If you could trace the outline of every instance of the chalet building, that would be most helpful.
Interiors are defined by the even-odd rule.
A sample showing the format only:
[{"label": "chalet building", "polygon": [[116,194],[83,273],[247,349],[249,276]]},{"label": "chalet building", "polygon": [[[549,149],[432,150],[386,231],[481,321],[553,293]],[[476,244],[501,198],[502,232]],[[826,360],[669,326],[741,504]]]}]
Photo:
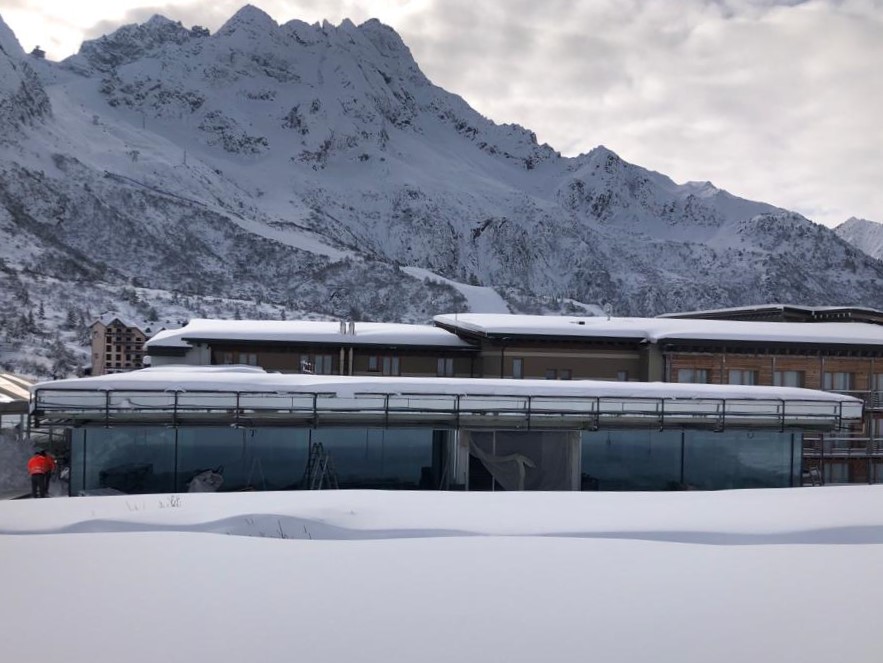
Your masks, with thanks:
[{"label": "chalet building", "polygon": [[105,314],[91,324],[91,354],[92,358],[91,375],[100,375],[142,369],[145,353],[144,344],[155,330],[150,323],[110,314]]}]

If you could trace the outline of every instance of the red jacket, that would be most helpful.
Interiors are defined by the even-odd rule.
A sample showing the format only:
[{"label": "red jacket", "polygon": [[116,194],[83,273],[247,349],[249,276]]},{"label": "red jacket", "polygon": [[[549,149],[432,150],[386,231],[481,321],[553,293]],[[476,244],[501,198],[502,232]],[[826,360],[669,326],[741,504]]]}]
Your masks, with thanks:
[{"label": "red jacket", "polygon": [[27,468],[29,475],[42,474],[46,474],[51,472],[52,462],[50,459],[42,455],[36,454],[28,460]]}]

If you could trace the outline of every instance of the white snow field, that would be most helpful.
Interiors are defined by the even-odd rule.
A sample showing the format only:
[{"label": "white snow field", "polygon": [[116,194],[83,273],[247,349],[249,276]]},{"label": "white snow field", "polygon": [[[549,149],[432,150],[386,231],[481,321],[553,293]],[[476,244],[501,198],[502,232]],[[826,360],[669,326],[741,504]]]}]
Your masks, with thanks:
[{"label": "white snow field", "polygon": [[879,662],[883,656],[880,615],[883,580],[883,485],[700,493],[397,493],[380,491],[151,495],[12,501],[0,502],[1,661],[18,662],[126,663],[251,661],[368,662],[528,661],[679,662]]}]

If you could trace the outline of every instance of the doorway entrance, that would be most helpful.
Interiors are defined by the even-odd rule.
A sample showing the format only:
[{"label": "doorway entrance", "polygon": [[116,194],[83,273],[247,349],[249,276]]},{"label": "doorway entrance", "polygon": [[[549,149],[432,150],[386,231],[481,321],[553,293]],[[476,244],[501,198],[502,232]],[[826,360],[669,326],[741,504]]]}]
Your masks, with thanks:
[{"label": "doorway entrance", "polygon": [[468,491],[481,491],[558,490],[562,491],[579,490],[580,447],[578,431],[463,431],[469,450]]}]

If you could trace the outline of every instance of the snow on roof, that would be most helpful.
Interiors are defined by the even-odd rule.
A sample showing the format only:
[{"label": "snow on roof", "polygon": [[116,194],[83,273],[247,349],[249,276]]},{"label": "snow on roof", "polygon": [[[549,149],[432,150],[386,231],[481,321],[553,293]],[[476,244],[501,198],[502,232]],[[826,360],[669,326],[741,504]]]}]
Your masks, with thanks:
[{"label": "snow on roof", "polygon": [[122,373],[38,383],[31,390],[80,390],[231,391],[277,393],[284,392],[329,393],[342,397],[351,397],[356,394],[423,394],[613,398],[769,400],[817,401],[860,403],[859,399],[831,392],[784,387],[699,384],[629,382],[586,380],[561,381],[524,379],[371,377],[269,373],[258,367],[196,366],[160,366]]},{"label": "snow on roof", "polygon": [[707,315],[776,310],[781,311],[787,310],[800,311],[806,313],[841,311],[857,311],[875,314],[883,314],[883,311],[871,308],[858,306],[815,306],[773,303],[749,306],[729,307],[662,314],[657,317],[664,318],[682,316]]},{"label": "snow on roof", "polygon": [[701,340],[862,345],[883,345],[883,326],[857,322],[825,322],[793,323],[672,318],[625,318],[483,314],[435,315],[435,322],[446,327],[484,335],[501,336],[555,336],[635,339],[656,342],[668,340]]},{"label": "snow on roof", "polygon": [[138,319],[112,312],[108,312],[103,314],[91,324],[101,323],[105,326],[110,326],[116,320],[127,327],[137,329],[145,333],[148,330],[161,324],[159,323],[150,323],[144,320]]},{"label": "snow on roof", "polygon": [[29,388],[33,383],[20,377],[6,373],[0,373],[0,402],[25,401],[29,400]]},{"label": "snow on roof", "polygon": [[435,326],[394,323],[354,322],[354,334],[340,332],[340,321],[219,320],[209,319],[193,319],[183,328],[160,332],[146,343],[148,350],[153,347],[188,347],[191,340],[226,340],[280,342],[334,343],[342,345],[380,345],[435,346],[459,348],[473,347],[455,335]]}]

